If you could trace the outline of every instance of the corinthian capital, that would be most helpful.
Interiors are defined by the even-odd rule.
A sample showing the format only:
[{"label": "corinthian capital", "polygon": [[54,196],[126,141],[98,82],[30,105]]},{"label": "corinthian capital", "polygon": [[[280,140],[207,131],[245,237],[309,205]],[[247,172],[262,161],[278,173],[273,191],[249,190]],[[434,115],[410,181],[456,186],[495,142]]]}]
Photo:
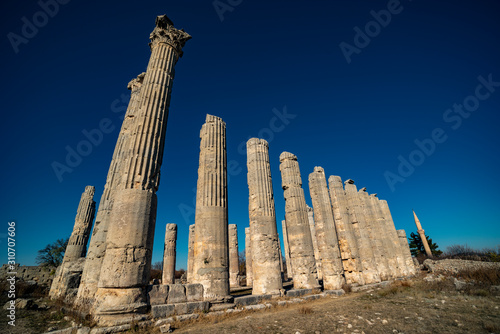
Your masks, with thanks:
[{"label": "corinthian capital", "polygon": [[152,50],[158,43],[164,43],[168,44],[174,48],[181,58],[183,53],[182,48],[188,40],[192,38],[191,36],[182,29],[176,29],[172,21],[165,15],[161,15],[156,18],[156,26],[153,31],[150,35],[151,43],[149,44]]}]

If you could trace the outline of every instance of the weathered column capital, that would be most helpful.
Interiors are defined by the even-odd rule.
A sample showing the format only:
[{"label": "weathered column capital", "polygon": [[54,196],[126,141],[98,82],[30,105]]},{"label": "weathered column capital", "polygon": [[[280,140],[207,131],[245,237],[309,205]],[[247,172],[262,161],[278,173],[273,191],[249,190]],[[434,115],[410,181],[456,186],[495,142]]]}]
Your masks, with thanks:
[{"label": "weathered column capital", "polygon": [[176,29],[172,21],[165,15],[161,15],[156,18],[156,26],[150,35],[151,42],[149,44],[152,50],[157,44],[161,43],[165,43],[173,47],[177,52],[180,58],[183,54],[182,49],[187,41],[192,38],[191,36],[182,29]]}]

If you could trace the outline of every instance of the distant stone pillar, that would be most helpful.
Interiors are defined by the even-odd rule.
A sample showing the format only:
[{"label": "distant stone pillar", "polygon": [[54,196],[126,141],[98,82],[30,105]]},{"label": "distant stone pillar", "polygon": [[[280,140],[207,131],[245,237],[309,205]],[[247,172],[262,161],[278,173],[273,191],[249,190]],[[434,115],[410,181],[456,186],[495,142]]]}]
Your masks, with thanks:
[{"label": "distant stone pillar", "polygon": [[314,171],[309,176],[309,186],[315,217],[315,227],[318,246],[322,264],[323,276],[323,285],[325,290],[340,290],[345,282],[344,273],[337,236],[331,202],[326,181],[326,177],[322,167],[314,167]]},{"label": "distant stone pillar", "polygon": [[293,270],[293,280],[295,289],[307,289],[319,287],[317,276],[317,270],[314,257],[314,252],[308,218],[307,210],[299,167],[296,156],[288,152],[283,152],[280,156],[280,168],[282,179],[282,187],[284,191],[285,205],[286,227],[290,254]]},{"label": "distant stone pillar", "polygon": [[399,239],[401,249],[406,265],[407,268],[410,275],[415,275],[416,273],[416,268],[415,268],[413,260],[409,246],[408,241],[405,230],[401,229],[396,231],[397,232]]},{"label": "distant stone pillar", "polygon": [[277,230],[274,199],[270,166],[269,157],[269,147],[267,141],[256,138],[252,138],[247,141],[247,164],[248,172],[247,176],[249,191],[249,212],[252,248],[253,288],[252,295],[275,294],[279,294],[282,287],[282,281],[280,265],[279,246],[279,238]]},{"label": "distant stone pillar", "polygon": [[377,217],[376,210],[373,206],[365,187],[358,191],[358,198],[360,206],[361,219],[364,220],[364,224],[369,236],[374,258],[378,272],[382,281],[386,281],[392,278],[399,277],[398,273],[399,271],[397,263],[396,263],[393,249],[388,247],[383,241],[385,234],[381,224],[379,224]]},{"label": "distant stone pillar", "polygon": [[133,127],[126,146],[119,149],[117,165],[123,179],[114,191],[114,202],[110,213],[108,230],[106,240],[106,250],[102,264],[95,304],[95,318],[101,326],[115,322],[117,317],[131,318],[132,314],[146,312],[148,307],[146,290],[149,280],[156,217],[157,201],[156,192],[159,185],[169,105],[174,75],[174,67],[177,61],[182,55],[182,46],[192,37],[182,30],[177,30],[169,19],[164,15],[156,18],[156,26],[150,36],[151,56],[139,95],[139,105],[134,118]]},{"label": "distant stone pillar", "polygon": [[195,282],[204,285],[204,296],[207,301],[221,301],[229,295],[229,269],[227,183],[226,128],[226,124],[218,116],[206,115],[206,122],[202,127],[200,134],[201,141],[200,146],[200,160],[198,172],[196,205],[195,228],[194,263],[193,267]]},{"label": "distant stone pillar", "polygon": [[245,228],[245,250],[246,272],[246,286],[251,287],[253,286],[253,279],[252,258],[252,251],[251,234],[250,227],[246,227],[248,228]]},{"label": "distant stone pillar", "polygon": [[92,225],[94,219],[96,203],[93,199],[95,191],[95,187],[86,185],[84,193],[82,193],[77,212],[74,227],[67,246],[64,257],[64,261],[72,261],[85,256],[87,243],[89,238]]},{"label": "distant stone pillar", "polygon": [[432,254],[432,252],[427,241],[427,238],[426,238],[424,229],[423,229],[419,220],[415,212],[413,211],[415,223],[417,227],[417,231],[421,239],[427,256],[431,258],[433,257]]},{"label": "distant stone pillar", "polygon": [[357,241],[360,259],[362,264],[364,280],[366,284],[380,282],[381,280],[374,257],[373,251],[369,235],[369,232],[366,225],[360,204],[358,193],[353,181],[350,179],[344,182],[345,186],[345,192],[349,208],[349,215],[354,228]]},{"label": "distant stone pillar", "polygon": [[323,279],[322,272],[322,263],[320,253],[318,246],[316,230],[314,215],[314,209],[306,205],[307,206],[308,214],[309,227],[310,227],[312,241],[313,243],[314,255],[316,264],[317,272],[317,276],[318,280],[322,280]]},{"label": "distant stone pillar", "polygon": [[238,249],[238,245],[237,224],[228,224],[229,250],[229,281],[230,287],[239,287],[239,264]]},{"label": "distant stone pillar", "polygon": [[346,283],[351,284],[364,285],[365,283],[362,273],[362,267],[359,255],[357,241],[355,237],[354,229],[350,221],[347,200],[341,178],[338,176],[329,176],[329,189],[332,206],[339,245]]},{"label": "distant stone pillar", "polygon": [[292,265],[291,262],[289,248],[288,237],[286,225],[286,221],[282,219],[282,225],[283,239],[285,255],[286,266],[287,274],[287,278],[292,279],[293,277]]},{"label": "distant stone pillar", "polygon": [[[64,254],[63,262],[58,269],[52,283],[49,295],[52,299],[63,297],[67,294],[67,290],[71,287],[68,284],[68,268],[75,262],[85,257],[87,243],[94,218],[96,204],[93,198],[96,189],[92,186],[86,186],[84,191],[81,196],[75,219],[74,227]],[[83,262],[82,265],[75,269],[80,272],[78,275],[79,276],[83,270]]]},{"label": "distant stone pillar", "polygon": [[187,282],[192,284],[193,280],[193,269],[194,253],[195,225],[193,224],[189,226],[188,247],[188,252],[187,273]]},{"label": "distant stone pillar", "polygon": [[176,253],[177,229],[177,224],[167,224],[166,226],[164,250],[163,265],[162,285],[171,284],[175,284],[175,275]]},{"label": "distant stone pillar", "polygon": [[131,96],[118,138],[108,172],[106,182],[102,196],[101,196],[93,231],[88,250],[82,275],[81,282],[75,302],[75,305],[86,309],[93,303],[101,271],[102,263],[106,248],[106,238],[108,230],[110,213],[113,206],[115,190],[122,183],[123,173],[124,175],[122,160],[124,154],[129,154],[130,139],[134,128],[140,103],[140,92],[145,74],[144,72],[136,78],[130,81],[127,87],[131,92]]}]

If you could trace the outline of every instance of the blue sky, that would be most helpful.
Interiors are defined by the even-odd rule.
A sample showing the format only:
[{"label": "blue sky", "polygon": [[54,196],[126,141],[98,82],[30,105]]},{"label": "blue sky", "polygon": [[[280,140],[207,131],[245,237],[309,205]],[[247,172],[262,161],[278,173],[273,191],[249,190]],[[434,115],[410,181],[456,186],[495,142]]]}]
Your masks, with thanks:
[{"label": "blue sky", "polygon": [[[158,203],[153,262],[161,261],[165,223],[178,223],[178,267],[186,268],[188,226],[194,223],[194,204],[199,152],[199,132],[207,113],[219,116],[226,122],[229,169],[229,222],[238,225],[240,250],[244,250],[244,227],[248,226],[248,190],[246,182],[246,157],[242,148],[249,137],[261,136],[269,141],[278,224],[285,215],[278,156],[284,150],[298,155],[307,201],[310,205],[307,178],[315,166],[322,166],[327,174],[355,180],[356,184],[388,201],[397,228],[415,232],[412,209],[416,211],[426,231],[443,250],[451,244],[466,244],[474,248],[495,247],[500,243],[498,210],[500,178],[499,174],[500,44],[500,7],[496,1],[432,1],[428,0],[374,1],[230,1],[131,1],[59,1],[58,9],[30,1],[1,3],[2,117],[0,127],[3,157],[0,169],[2,177],[0,243],[6,245],[7,221],[16,220],[17,261],[32,266],[38,250],[54,240],[70,236],[80,196],[86,185],[94,185],[99,203],[127,99],[127,83],[146,69],[149,56],[148,38],[157,15],[167,14],[175,24],[192,35],[177,66],[171,102]],[[111,130],[68,172],[58,178],[52,167],[54,162],[65,164],[67,149],[76,149],[86,138],[83,132],[98,128],[103,121]],[[53,15],[43,15],[43,6]],[[26,24],[38,23],[31,31]]]}]

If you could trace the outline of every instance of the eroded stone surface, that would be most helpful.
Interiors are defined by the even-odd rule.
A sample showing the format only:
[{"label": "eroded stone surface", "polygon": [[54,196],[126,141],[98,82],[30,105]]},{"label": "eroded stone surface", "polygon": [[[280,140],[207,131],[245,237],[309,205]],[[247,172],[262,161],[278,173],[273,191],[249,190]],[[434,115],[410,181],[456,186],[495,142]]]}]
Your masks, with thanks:
[{"label": "eroded stone surface", "polygon": [[282,179],[282,187],[284,191],[285,205],[285,215],[287,235],[291,260],[293,271],[293,281],[295,289],[305,289],[318,287],[317,272],[314,256],[314,252],[308,218],[307,210],[297,157],[289,152],[283,152],[280,156],[280,168]]},{"label": "eroded stone surface", "polygon": [[380,282],[381,280],[374,257],[373,250],[368,230],[359,198],[357,189],[354,183],[354,181],[350,179],[344,182],[345,186],[345,193],[349,210],[349,218],[353,227],[357,242],[364,280],[367,284]]},{"label": "eroded stone surface", "polygon": [[313,172],[309,176],[309,186],[312,203],[314,208],[315,228],[319,252],[322,265],[323,275],[323,285],[325,290],[340,290],[345,282],[344,273],[337,236],[331,202],[327,186],[325,173],[322,167],[315,167]]},{"label": "eroded stone surface", "polygon": [[347,199],[343,186],[341,178],[338,176],[329,176],[329,189],[337,234],[346,283],[363,285],[365,282],[362,272],[362,265],[359,257],[358,244],[355,236],[354,229],[350,221]]},{"label": "eroded stone surface", "polygon": [[175,284],[175,275],[176,253],[177,229],[177,224],[167,224],[166,227],[164,248],[163,267],[162,284]]},{"label": "eroded stone surface", "polygon": [[50,298],[55,299],[62,297],[68,297],[67,301],[71,303],[76,296],[80,283],[85,261],[86,247],[94,218],[96,204],[93,198],[95,191],[94,186],[86,186],[85,191],[82,193],[78,208],[72,233],[65,251],[63,261],[57,270],[49,293]]},{"label": "eroded stone surface", "polygon": [[239,287],[239,264],[238,249],[238,245],[237,224],[228,224],[229,242],[229,281],[230,287]]},{"label": "eroded stone surface", "polygon": [[174,68],[177,61],[182,54],[182,46],[192,37],[183,31],[176,29],[167,17],[163,15],[156,18],[156,25],[150,36],[151,56],[137,100],[138,105],[134,115],[129,115],[134,119],[128,139],[117,149],[116,164],[120,180],[113,191],[113,205],[110,211],[106,241],[106,249],[102,263],[97,292],[95,296],[94,310],[95,318],[100,324],[107,324],[114,316],[132,313],[144,313],[147,308],[146,289],[149,279],[156,215],[156,195],[159,185],[170,97],[175,72]]},{"label": "eroded stone surface", "polygon": [[252,261],[251,240],[251,234],[250,227],[246,227],[248,228],[245,228],[245,247],[246,269],[246,286],[252,287],[253,285],[253,276]]},{"label": "eroded stone surface", "polygon": [[188,283],[192,283],[193,275],[193,271],[194,251],[195,231],[195,226],[194,224],[189,226],[188,247],[188,252],[187,273],[187,281]]},{"label": "eroded stone surface", "polygon": [[307,206],[308,214],[309,227],[310,227],[312,241],[313,243],[315,261],[316,263],[318,281],[323,279],[322,272],[322,263],[320,253],[318,246],[316,231],[315,221],[314,216],[314,211],[312,207]]},{"label": "eroded stone surface", "polygon": [[247,178],[249,190],[249,213],[251,237],[253,281],[253,287],[252,294],[258,295],[269,294],[279,294],[282,287],[281,267],[280,263],[279,240],[276,223],[276,218],[271,174],[269,158],[269,147],[267,141],[256,138],[252,138],[247,141],[247,165],[248,171]]},{"label": "eroded stone surface", "polygon": [[205,297],[206,300],[221,300],[229,295],[229,261],[228,236],[227,179],[226,132],[226,125],[218,116],[206,115],[206,121],[200,132],[200,154],[198,175],[196,205],[193,277],[194,282],[203,284]]}]

